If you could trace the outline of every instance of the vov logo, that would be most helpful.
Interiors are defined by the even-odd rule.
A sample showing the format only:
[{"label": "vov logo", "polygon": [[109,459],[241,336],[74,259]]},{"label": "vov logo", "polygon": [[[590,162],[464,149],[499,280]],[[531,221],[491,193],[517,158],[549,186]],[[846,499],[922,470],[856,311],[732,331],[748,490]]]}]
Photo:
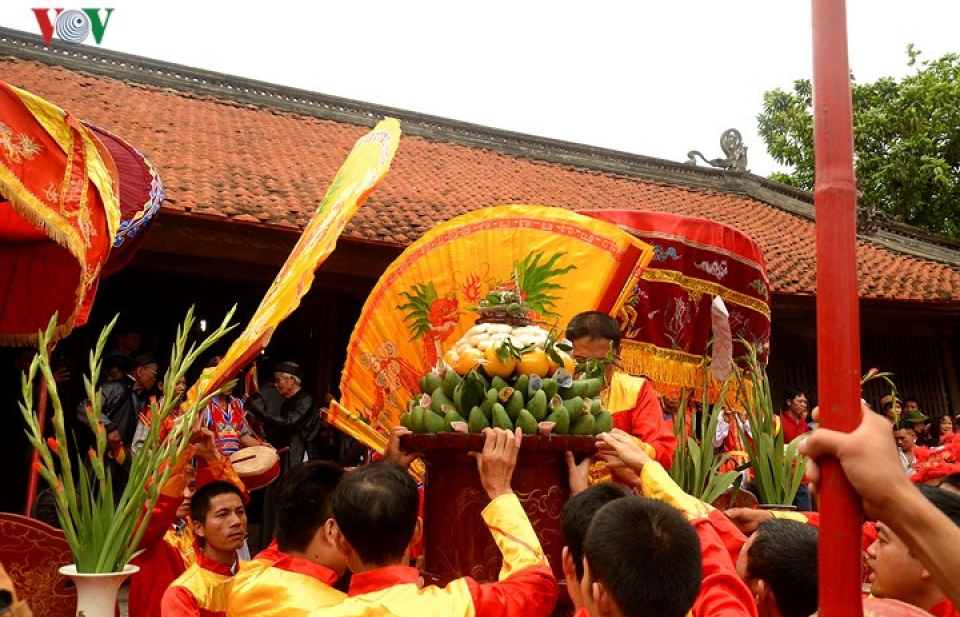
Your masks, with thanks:
[{"label": "vov logo", "polygon": [[[114,8],[101,9],[91,8],[66,10],[62,8],[33,8],[44,41],[49,45],[55,33],[57,38],[66,43],[76,44],[84,43],[92,32],[95,41],[99,46]],[[101,20],[101,11],[105,12],[105,17]]]}]

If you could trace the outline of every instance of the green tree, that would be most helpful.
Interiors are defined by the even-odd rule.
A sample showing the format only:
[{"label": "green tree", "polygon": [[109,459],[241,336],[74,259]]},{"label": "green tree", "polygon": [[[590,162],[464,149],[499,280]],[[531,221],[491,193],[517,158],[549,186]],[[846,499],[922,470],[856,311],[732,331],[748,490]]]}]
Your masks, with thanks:
[{"label": "green tree", "polygon": [[[916,70],[899,81],[889,76],[872,83],[852,84],[855,160],[856,175],[860,193],[858,204],[862,207],[878,209],[906,223],[937,233],[960,238],[960,55],[948,54],[934,61],[919,60],[920,53],[911,45],[907,48],[908,66]],[[814,186],[814,161],[812,105],[812,88],[810,80],[796,80],[791,93],[778,89],[764,93],[763,112],[758,116],[759,132],[773,158],[782,164],[794,167],[792,173],[773,173],[771,179],[811,191]]]}]

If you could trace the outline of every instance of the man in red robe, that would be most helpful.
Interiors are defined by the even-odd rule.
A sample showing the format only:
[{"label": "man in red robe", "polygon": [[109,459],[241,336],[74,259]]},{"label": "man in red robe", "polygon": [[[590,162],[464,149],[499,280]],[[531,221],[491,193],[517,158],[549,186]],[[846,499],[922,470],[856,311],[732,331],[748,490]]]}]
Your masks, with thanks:
[{"label": "man in red robe", "polygon": [[614,318],[602,312],[592,311],[578,314],[571,319],[566,331],[566,338],[573,344],[572,354],[578,363],[588,359],[604,362],[606,366],[606,388],[601,394],[606,407],[612,412],[615,427],[634,436],[646,445],[651,456],[667,470],[672,466],[676,442],[671,423],[663,421],[664,412],[654,388],[647,379],[626,374],[616,370],[622,334],[619,325]]},{"label": "man in red robe", "polygon": [[[239,486],[243,486],[229,460],[220,455],[215,445],[213,433],[200,428],[197,443],[188,447],[176,463],[169,480],[163,487],[139,547],[141,551],[132,562],[140,567],[140,571],[131,578],[128,602],[129,617],[160,617],[161,598],[168,586],[196,560],[194,531],[190,522],[190,505],[196,489],[216,480],[225,480]],[[195,470],[189,463],[195,457],[201,461]]]},{"label": "man in red robe", "polygon": [[237,571],[238,561],[237,551],[243,545],[247,531],[247,520],[242,489],[230,483],[219,481],[208,484],[198,490],[191,503],[191,522],[198,541],[196,561],[167,588],[161,602],[161,617],[227,617],[227,584]]},{"label": "man in red robe", "polygon": [[312,610],[337,604],[347,596],[333,587],[346,568],[346,560],[333,543],[332,494],[344,474],[340,467],[328,461],[309,461],[290,470],[279,484],[277,492],[276,542],[250,562],[243,564],[231,583],[228,593],[227,611],[230,617],[304,617]]}]

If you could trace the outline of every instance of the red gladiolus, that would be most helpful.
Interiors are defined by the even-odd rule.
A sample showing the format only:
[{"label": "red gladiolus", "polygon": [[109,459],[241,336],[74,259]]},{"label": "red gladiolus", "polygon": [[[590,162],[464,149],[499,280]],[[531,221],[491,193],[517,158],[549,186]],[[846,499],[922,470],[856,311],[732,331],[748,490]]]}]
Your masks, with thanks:
[{"label": "red gladiolus", "polygon": [[57,453],[59,446],[58,442],[52,437],[48,437],[46,440],[47,445],[52,452]]},{"label": "red gladiolus", "polygon": [[39,474],[42,470],[42,466],[40,462],[39,461],[35,461],[34,463],[33,461],[32,467],[34,471],[35,472]]},{"label": "red gladiolus", "polygon": [[88,450],[88,455],[91,460],[95,459],[97,455],[96,451],[92,448]]}]

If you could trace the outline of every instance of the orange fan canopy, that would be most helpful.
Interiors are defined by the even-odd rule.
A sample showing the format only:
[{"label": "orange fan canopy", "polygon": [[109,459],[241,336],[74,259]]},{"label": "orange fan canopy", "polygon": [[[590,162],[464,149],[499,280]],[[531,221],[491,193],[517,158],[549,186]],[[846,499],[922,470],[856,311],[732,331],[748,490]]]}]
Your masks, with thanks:
[{"label": "orange fan canopy", "polygon": [[398,424],[407,401],[420,392],[418,383],[477,321],[478,313],[474,310],[488,294],[517,293],[532,312],[533,323],[562,335],[568,321],[579,312],[597,309],[615,315],[653,254],[651,247],[613,225],[558,208],[529,205],[507,205],[472,212],[439,225],[408,247],[384,273],[368,298],[349,343],[340,387],[342,407],[381,433]]},{"label": "orange fan canopy", "polygon": [[58,314],[57,338],[65,336],[74,327],[85,323],[94,298],[101,268],[106,261],[119,226],[120,212],[117,192],[117,174],[111,155],[93,134],[69,113],[27,92],[0,82],[0,254],[0,341],[1,346],[36,344],[37,332],[45,327],[54,311]]}]

